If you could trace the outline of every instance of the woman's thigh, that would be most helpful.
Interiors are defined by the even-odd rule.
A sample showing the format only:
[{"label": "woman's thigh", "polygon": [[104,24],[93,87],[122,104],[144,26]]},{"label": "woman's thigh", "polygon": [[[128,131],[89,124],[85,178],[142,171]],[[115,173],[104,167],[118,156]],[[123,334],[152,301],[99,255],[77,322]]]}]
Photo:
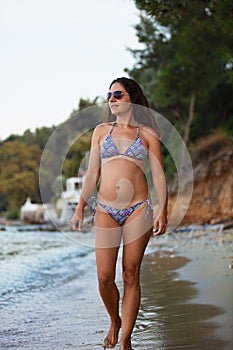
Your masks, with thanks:
[{"label": "woman's thigh", "polygon": [[122,227],[101,207],[98,204],[94,220],[95,241],[95,245],[96,249],[101,248],[118,248],[121,242],[122,231]]},{"label": "woman's thigh", "polygon": [[122,232],[123,240],[123,244],[126,245],[130,243],[132,243],[138,240],[140,240],[140,242],[144,242],[144,239],[147,243],[147,237],[151,235],[152,233],[153,219],[153,215],[152,210],[148,207],[147,203],[144,203],[134,211],[127,220],[123,226]]},{"label": "woman's thigh", "polygon": [[100,281],[104,282],[109,281],[113,281],[115,278],[115,274],[116,264],[119,248],[121,241],[121,236],[122,232],[121,227],[114,219],[101,208],[97,208],[97,209],[94,221],[95,241],[96,260],[98,277]]},{"label": "woman's thigh", "polygon": [[123,272],[127,274],[128,271],[129,276],[139,276],[141,264],[145,250],[151,236],[152,232],[153,218],[153,214],[151,210],[147,211],[148,207],[146,203],[144,203],[136,210],[133,213],[127,221],[123,228],[123,249],[122,264]]},{"label": "woman's thigh", "polygon": [[147,232],[138,238],[139,239],[134,240],[127,244],[124,244],[123,248],[122,263],[122,268],[124,276],[124,280],[126,278],[132,279],[130,278],[135,279],[139,281],[141,263],[144,255],[145,250],[151,236],[151,232],[150,230]]}]

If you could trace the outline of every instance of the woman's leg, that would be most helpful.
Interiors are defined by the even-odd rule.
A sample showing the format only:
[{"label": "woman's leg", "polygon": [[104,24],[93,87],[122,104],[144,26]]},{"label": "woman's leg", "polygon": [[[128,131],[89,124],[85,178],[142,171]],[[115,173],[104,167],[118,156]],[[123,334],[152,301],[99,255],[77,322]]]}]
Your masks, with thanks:
[{"label": "woman's leg", "polygon": [[[144,253],[152,232],[151,226],[152,224],[152,212],[145,222],[145,207],[138,210],[137,214],[135,210],[135,216],[131,215],[130,220],[124,228],[124,236],[123,257],[122,264],[124,288],[124,292],[122,304],[122,332],[120,344],[120,350],[131,350],[131,336],[137,317],[140,304],[140,299],[141,295],[140,290],[140,268]],[[148,230],[145,232],[144,232],[146,228]],[[132,239],[134,235],[135,239]]]},{"label": "woman's leg", "polygon": [[110,327],[107,335],[104,340],[105,347],[114,348],[118,340],[118,335],[121,325],[121,320],[119,314],[119,292],[115,282],[115,278],[116,264],[119,248],[121,237],[121,227],[107,214],[101,211],[96,213],[95,221],[96,249],[96,257],[97,271],[99,286],[99,291],[107,311],[110,317],[111,321]]}]

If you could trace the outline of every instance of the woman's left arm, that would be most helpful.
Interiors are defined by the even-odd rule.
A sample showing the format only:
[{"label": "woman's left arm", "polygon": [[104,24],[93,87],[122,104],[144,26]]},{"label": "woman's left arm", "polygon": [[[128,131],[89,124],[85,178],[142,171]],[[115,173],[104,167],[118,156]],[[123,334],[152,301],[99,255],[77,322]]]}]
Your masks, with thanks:
[{"label": "woman's left arm", "polygon": [[167,204],[168,198],[167,187],[162,157],[161,145],[160,141],[154,132],[150,129],[147,136],[148,146],[150,166],[154,185],[158,198],[159,212],[155,219],[153,226],[153,235],[157,235],[165,233],[167,224]]}]

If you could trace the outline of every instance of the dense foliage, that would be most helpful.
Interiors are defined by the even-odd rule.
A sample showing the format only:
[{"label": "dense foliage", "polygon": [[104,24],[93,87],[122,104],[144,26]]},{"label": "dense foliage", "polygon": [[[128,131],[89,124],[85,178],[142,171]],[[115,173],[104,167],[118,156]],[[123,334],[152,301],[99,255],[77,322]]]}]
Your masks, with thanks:
[{"label": "dense foliage", "polygon": [[0,194],[1,204],[0,209],[3,210],[9,209],[11,212],[13,217],[17,215],[17,210],[19,206],[23,204],[24,200],[29,196],[35,201],[40,201],[38,178],[38,171],[41,154],[40,148],[35,144],[30,146],[18,141],[8,141],[0,146],[0,186],[1,190]]},{"label": "dense foliage", "polygon": [[[54,149],[49,160],[49,165],[46,169],[42,169],[45,173],[43,177],[45,183],[40,183],[40,186],[44,186],[44,191],[47,196],[46,200],[49,201],[56,198],[60,193],[57,193],[56,184],[57,179],[53,175],[54,168],[56,168],[62,147],[67,146],[65,142],[71,132],[77,136],[77,140],[72,145],[68,151],[62,169],[62,175],[63,179],[73,176],[77,176],[77,170],[82,162],[84,156],[90,147],[91,133],[90,129],[93,125],[93,119],[98,120],[95,115],[85,114],[87,108],[95,105],[96,101],[80,99],[78,108],[73,110],[69,118],[61,125],[57,126],[37,128],[34,132],[26,130],[23,135],[11,135],[5,140],[0,143],[0,212],[5,213],[6,217],[16,219],[19,215],[19,209],[29,196],[33,202],[41,203],[41,194],[39,184],[39,171],[42,153],[51,137],[55,134],[55,142]],[[86,128],[89,131],[85,132]]]},{"label": "dense foliage", "polygon": [[127,69],[127,73],[142,84],[153,108],[161,111],[179,129],[187,144],[189,140],[193,141],[219,127],[232,131],[233,123],[233,35],[233,4],[231,0],[200,0],[196,1],[186,0],[135,0],[135,4],[140,10],[140,23],[135,27],[139,43],[141,43],[142,49],[130,49],[136,62],[132,69]]}]

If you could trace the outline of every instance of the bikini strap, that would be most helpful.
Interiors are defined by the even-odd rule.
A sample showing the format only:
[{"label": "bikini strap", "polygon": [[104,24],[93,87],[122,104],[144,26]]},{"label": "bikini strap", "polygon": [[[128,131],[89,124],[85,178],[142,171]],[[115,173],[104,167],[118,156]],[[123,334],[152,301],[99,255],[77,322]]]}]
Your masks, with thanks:
[{"label": "bikini strap", "polygon": [[[136,133],[137,137],[141,136],[139,134],[139,124],[137,120],[136,123]],[[115,120],[114,123],[113,123],[109,133],[111,135],[113,131],[113,129],[115,126],[117,122]]]},{"label": "bikini strap", "polygon": [[109,133],[109,135],[111,135],[113,131],[114,126],[115,128],[116,122],[115,120],[114,123],[113,123]]},{"label": "bikini strap", "polygon": [[139,133],[139,128],[138,121],[136,121],[136,126],[137,138],[140,136]]}]

